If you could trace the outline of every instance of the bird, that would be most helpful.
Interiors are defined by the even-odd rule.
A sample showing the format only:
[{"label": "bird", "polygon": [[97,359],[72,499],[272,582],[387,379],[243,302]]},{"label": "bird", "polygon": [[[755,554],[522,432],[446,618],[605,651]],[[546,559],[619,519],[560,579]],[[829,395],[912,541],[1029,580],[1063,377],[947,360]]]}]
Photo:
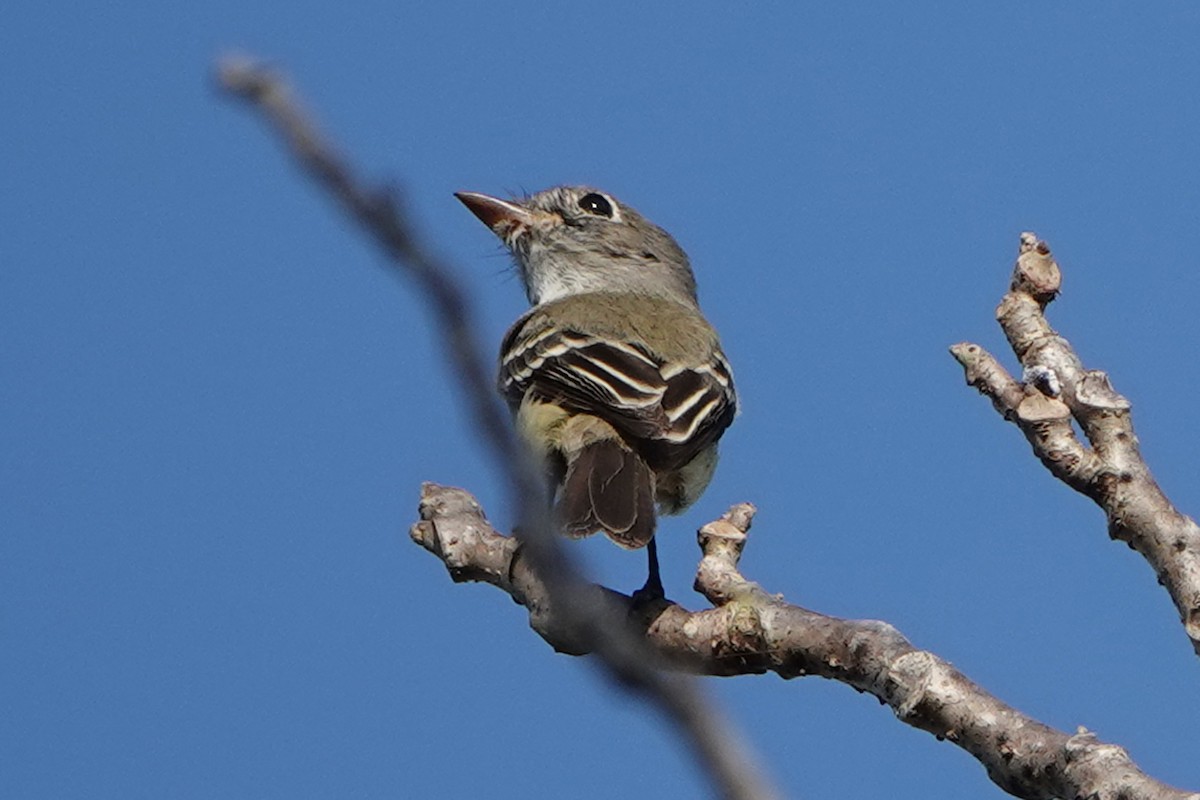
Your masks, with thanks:
[{"label": "bird", "polygon": [[558,186],[521,198],[507,199],[465,190],[454,195],[503,242],[511,254],[531,306],[509,329],[500,347],[498,384],[520,434],[544,464],[557,524],[565,535],[576,539],[601,532],[624,549],[648,549],[648,578],[640,593],[664,597],[655,541],[658,514],[678,514],[695,502],[711,482],[718,459],[718,442],[737,414],[738,402],[731,368],[718,336],[700,309],[694,275],[686,254],[670,234],[606,192],[587,186]]}]

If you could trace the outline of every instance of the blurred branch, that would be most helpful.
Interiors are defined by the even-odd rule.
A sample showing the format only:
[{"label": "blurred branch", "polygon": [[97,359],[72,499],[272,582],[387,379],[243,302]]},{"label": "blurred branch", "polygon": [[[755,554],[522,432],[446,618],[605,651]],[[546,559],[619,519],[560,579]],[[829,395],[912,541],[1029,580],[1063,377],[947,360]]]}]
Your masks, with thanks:
[{"label": "blurred branch", "polygon": [[[722,796],[742,800],[760,800],[777,796],[749,756],[740,738],[699,692],[694,682],[659,670],[655,654],[627,621],[624,607],[617,607],[587,582],[557,542],[544,496],[540,471],[519,442],[495,392],[489,362],[481,357],[466,295],[450,268],[421,244],[394,192],[368,187],[322,135],[280,75],[247,58],[225,58],[218,65],[218,83],[227,94],[248,102],[272,127],[300,167],[332,196],[379,246],[397,272],[416,281],[419,290],[432,302],[445,354],[474,419],[507,481],[519,522],[521,563],[528,563],[565,639],[599,656],[606,669],[621,685],[644,696],[674,724]],[[509,540],[509,560],[516,557],[517,545]]]},{"label": "blurred branch", "polygon": [[[1106,800],[1200,800],[1200,795],[1177,790],[1143,774],[1120,746],[1102,743],[1084,728],[1072,736],[1040,723],[998,700],[933,653],[917,649],[892,626],[882,621],[836,619],[790,604],[744,578],[737,568],[755,509],[741,504],[698,531],[702,557],[694,584],[715,608],[693,612],[665,600],[643,619],[644,637],[664,660],[680,670],[722,676],[773,672],[784,678],[815,675],[843,682],[888,704],[901,721],[954,743],[979,759],[996,785],[1015,796],[1040,800],[1055,798],[1092,798]],[[577,654],[588,652],[559,621],[555,600],[519,557],[515,541],[492,528],[475,499],[463,490],[426,483],[421,493],[420,520],[410,530],[412,538],[443,561],[455,581],[483,581],[501,589],[528,610],[532,627],[557,650]],[[633,610],[633,598],[596,586],[609,603]]]},{"label": "blurred branch", "polygon": [[[1043,310],[1057,296],[1062,275],[1047,245],[1031,233],[1023,233],[1010,289],[997,308],[997,318],[1024,371],[1022,383],[1011,377],[994,357],[977,345],[963,342],[949,349],[964,368],[967,382],[989,397],[997,411],[1020,428],[1043,464],[1062,482],[1091,498],[1106,514],[1110,538],[1124,541],[1144,556],[1172,598],[1195,652],[1200,655],[1200,527],[1189,517],[1176,510],[1158,486],[1141,455],[1132,424],[1130,403],[1115,391],[1104,371],[1086,370],[1070,344],[1048,325]],[[1079,441],[1070,422],[1075,419],[1091,447]]]}]

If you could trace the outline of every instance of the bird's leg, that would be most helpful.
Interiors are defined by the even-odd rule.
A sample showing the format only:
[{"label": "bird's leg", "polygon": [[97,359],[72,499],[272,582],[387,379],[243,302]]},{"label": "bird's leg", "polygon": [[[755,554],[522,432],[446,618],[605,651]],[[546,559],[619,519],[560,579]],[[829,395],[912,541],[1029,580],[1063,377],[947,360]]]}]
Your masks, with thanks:
[{"label": "bird's leg", "polygon": [[635,605],[652,600],[665,598],[665,592],[661,579],[657,554],[656,540],[652,537],[646,547],[648,558],[648,577],[644,586],[634,594]]}]

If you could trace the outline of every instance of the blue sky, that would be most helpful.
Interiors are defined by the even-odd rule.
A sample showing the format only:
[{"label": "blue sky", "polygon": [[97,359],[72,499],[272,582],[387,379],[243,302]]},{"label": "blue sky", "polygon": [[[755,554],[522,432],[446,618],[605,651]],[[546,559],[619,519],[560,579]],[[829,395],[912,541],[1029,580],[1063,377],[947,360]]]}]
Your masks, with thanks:
[{"label": "blue sky", "polygon": [[[526,3],[131,3],[70,8],[20,1],[7,7],[0,45],[0,543],[0,796],[13,797],[703,797],[703,786],[671,734],[580,660],[555,655],[528,629],[523,611],[490,587],[452,585],[440,564],[407,540],[421,480],[469,486],[501,527],[510,511],[443,368],[422,300],[380,267],[380,257],[285,160],[254,117],[215,95],[208,74],[218,52],[244,50],[280,63],[364,173],[403,185],[411,210],[470,285],[490,349],[525,302],[497,242],[451,195],[461,188],[502,194],[582,182],[605,188],[672,232],[693,258],[706,312],[722,332],[744,402],[711,489],[689,514],[663,524],[660,547],[668,593],[693,609],[694,529],[737,500],[761,508],[743,566],[748,576],[794,602],[832,615],[886,619],[1017,708],[1063,730],[1082,725],[1125,747],[1150,775],[1200,789],[1198,668],[1168,600],[1139,556],[1107,539],[1100,511],[1046,475],[1016,431],[967,386],[945,347],[968,338],[1008,357],[993,319],[1023,229],[1048,238],[1066,275],[1051,321],[1133,401],[1142,447],[1164,489],[1184,512],[1200,511],[1196,421],[1200,229],[1200,9],[1191,4],[898,4],[773,4],[748,11],[723,3],[551,7]],[[964,752],[896,722],[889,710],[839,684],[761,677],[705,681],[794,797],[1004,797]],[[627,590],[640,584],[644,562],[598,540],[575,546],[599,577]]]}]

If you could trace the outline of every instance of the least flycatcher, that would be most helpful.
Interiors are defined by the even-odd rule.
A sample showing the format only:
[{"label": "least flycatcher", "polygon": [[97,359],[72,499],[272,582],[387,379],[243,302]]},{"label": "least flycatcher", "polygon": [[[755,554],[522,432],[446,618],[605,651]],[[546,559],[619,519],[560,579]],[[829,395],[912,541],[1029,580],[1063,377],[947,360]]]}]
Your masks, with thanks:
[{"label": "least flycatcher", "polygon": [[513,255],[532,307],[511,327],[501,346],[499,383],[522,435],[546,463],[559,523],[567,536],[584,537],[601,531],[620,546],[631,549],[648,546],[650,573],[645,590],[662,595],[654,542],[656,505],[661,513],[678,513],[696,501],[710,482],[717,462],[717,442],[735,416],[737,403],[731,371],[715,332],[699,310],[694,276],[685,253],[669,234],[608,194],[589,187],[556,187],[516,201],[470,192],[455,195],[504,242]]}]

